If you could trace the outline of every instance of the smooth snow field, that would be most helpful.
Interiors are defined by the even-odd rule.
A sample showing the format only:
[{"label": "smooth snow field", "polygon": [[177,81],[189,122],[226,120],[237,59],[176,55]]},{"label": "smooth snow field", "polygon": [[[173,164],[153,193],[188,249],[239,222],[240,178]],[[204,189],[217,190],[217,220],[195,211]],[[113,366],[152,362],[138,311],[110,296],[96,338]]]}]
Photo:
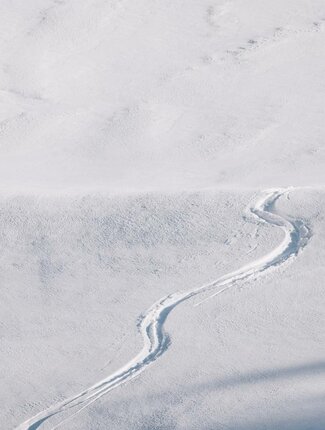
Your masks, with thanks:
[{"label": "smooth snow field", "polygon": [[0,9],[0,430],[325,430],[325,4],[324,0],[137,0],[1,0]]}]

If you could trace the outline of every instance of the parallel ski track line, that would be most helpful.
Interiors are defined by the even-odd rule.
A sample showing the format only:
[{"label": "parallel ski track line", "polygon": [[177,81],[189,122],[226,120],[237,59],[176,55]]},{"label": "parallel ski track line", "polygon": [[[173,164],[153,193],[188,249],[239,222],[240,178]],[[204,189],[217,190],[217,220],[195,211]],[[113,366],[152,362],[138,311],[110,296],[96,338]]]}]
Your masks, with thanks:
[{"label": "parallel ski track line", "polygon": [[310,234],[308,227],[301,219],[284,218],[275,212],[274,205],[279,198],[293,190],[289,189],[274,189],[263,192],[261,197],[253,206],[248,208],[251,216],[260,222],[278,227],[284,231],[284,239],[276,248],[266,255],[222,277],[211,283],[202,286],[190,291],[173,293],[162,298],[150,307],[141,317],[138,326],[143,339],[143,347],[139,354],[117,371],[76,395],[39,413],[18,426],[15,430],[37,430],[53,417],[62,414],[62,419],[50,428],[55,430],[98,399],[109,392],[136,377],[165,353],[171,343],[168,335],[164,329],[164,324],[171,311],[181,303],[202,293],[217,290],[211,296],[196,304],[199,305],[208,299],[227,290],[232,287],[236,286],[239,281],[253,279],[297,256],[300,250],[307,244]]}]

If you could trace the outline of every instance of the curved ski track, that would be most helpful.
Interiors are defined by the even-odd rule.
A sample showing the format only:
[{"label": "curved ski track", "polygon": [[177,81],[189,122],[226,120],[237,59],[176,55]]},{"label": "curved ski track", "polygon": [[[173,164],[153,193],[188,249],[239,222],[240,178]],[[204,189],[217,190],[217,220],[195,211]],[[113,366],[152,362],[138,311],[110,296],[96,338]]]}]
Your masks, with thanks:
[{"label": "curved ski track", "polygon": [[255,219],[280,228],[284,231],[284,237],[281,243],[272,251],[266,255],[222,277],[211,283],[187,292],[177,292],[164,297],[151,306],[142,316],[138,326],[143,339],[143,347],[137,356],[114,373],[78,394],[39,413],[18,426],[16,430],[37,430],[50,418],[62,413],[63,418],[50,429],[56,429],[75,415],[105,394],[136,377],[166,351],[170,343],[170,339],[164,328],[164,323],[170,312],[179,304],[204,292],[218,290],[210,298],[236,285],[238,281],[252,279],[296,256],[301,249],[305,246],[310,236],[308,227],[299,219],[286,219],[274,212],[274,203],[283,195],[288,193],[291,189],[275,189],[264,192],[254,206],[249,208],[250,213]]}]

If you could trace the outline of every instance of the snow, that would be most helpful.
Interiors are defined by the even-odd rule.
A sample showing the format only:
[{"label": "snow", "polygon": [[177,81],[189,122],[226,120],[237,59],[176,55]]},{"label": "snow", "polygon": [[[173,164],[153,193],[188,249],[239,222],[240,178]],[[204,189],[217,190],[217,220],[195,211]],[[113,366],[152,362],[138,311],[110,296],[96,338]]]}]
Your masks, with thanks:
[{"label": "snow", "polygon": [[[144,343],[138,329],[139,317],[165,296],[194,291],[242,268],[254,267],[266,257],[273,264],[290,239],[290,226],[308,226],[308,240],[301,252],[262,275],[235,282],[233,287],[213,298],[211,290],[176,305],[163,325],[170,340],[169,348],[138,376],[105,395],[61,425],[60,414],[29,428],[73,430],[110,429],[158,430],[265,429],[321,430],[325,428],[324,399],[324,259],[324,140],[325,4],[319,0],[250,0],[150,1],[107,0],[2,0],[0,6],[0,313],[0,415],[1,429],[15,429],[27,420],[106,379],[138,355]],[[248,213],[263,197],[263,189],[294,187],[276,200],[275,206],[262,208],[276,215],[254,221]],[[287,237],[273,221],[280,218]]]},{"label": "snow", "polygon": [[1,3],[1,108],[2,134],[0,176],[1,188],[19,191],[50,191],[97,189],[114,192],[162,189],[200,189],[204,187],[263,187],[299,185],[318,185],[322,183],[324,154],[322,147],[323,129],[322,115],[324,84],[324,5],[322,1],[274,1],[270,4],[262,0],[240,1],[169,1],[139,2],[98,0],[55,2],[46,0],[25,2],[8,0]]}]

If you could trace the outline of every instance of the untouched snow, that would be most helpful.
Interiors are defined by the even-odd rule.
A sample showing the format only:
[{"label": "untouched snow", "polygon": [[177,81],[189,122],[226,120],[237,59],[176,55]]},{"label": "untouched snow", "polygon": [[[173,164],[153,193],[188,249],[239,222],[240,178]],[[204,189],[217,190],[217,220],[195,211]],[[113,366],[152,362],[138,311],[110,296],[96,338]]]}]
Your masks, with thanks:
[{"label": "untouched snow", "polygon": [[[123,0],[1,0],[0,9],[0,429],[61,430],[323,430],[325,426],[325,303],[324,274],[325,154],[324,150],[325,72],[325,2],[320,0],[133,1]],[[147,337],[149,349],[155,345],[164,349],[154,363],[65,422],[75,409],[39,422],[31,417],[44,417],[68,399],[109,378],[140,352]],[[150,318],[153,304],[167,295],[175,307],[168,317]],[[232,287],[220,294],[202,287],[211,283],[218,288],[230,278]],[[273,189],[266,201],[262,190]],[[290,193],[275,194],[290,186]],[[271,266],[261,277],[257,273]]]},{"label": "untouched snow", "polygon": [[0,185],[2,190],[31,191],[103,189],[115,192],[160,189],[189,189],[207,187],[264,187],[300,185],[320,185],[324,182],[323,115],[324,102],[325,8],[324,0],[297,0],[177,1],[77,0],[64,1],[34,0],[2,0],[0,7],[1,57],[0,61],[1,103]]}]

